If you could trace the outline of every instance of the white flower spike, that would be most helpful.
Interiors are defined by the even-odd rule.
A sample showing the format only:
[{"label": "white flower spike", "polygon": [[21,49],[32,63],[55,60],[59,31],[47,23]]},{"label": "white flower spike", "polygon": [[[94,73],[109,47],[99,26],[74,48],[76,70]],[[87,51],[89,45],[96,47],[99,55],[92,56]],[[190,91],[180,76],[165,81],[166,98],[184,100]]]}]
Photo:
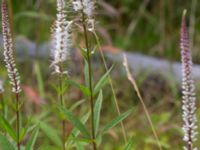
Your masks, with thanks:
[{"label": "white flower spike", "polygon": [[92,0],[74,0],[73,3],[73,7],[75,11],[81,11],[82,10],[88,18],[92,18],[93,17],[94,9],[95,8],[94,5],[94,1]]},{"label": "white flower spike", "polygon": [[2,0],[2,26],[4,49],[4,60],[6,64],[7,72],[8,70],[8,74],[10,81],[11,86],[12,84],[12,92],[17,93],[21,92],[20,81],[20,77],[18,72],[18,68],[17,70],[16,65],[13,54],[14,52],[12,36],[11,34],[9,20],[8,12],[5,0]]},{"label": "white flower spike", "polygon": [[60,64],[67,60],[67,59],[69,55],[69,51],[71,47],[72,43],[71,38],[71,27],[72,21],[68,21],[66,20],[67,16],[65,10],[65,1],[63,0],[57,0],[57,17],[54,25],[52,31],[52,47],[51,53],[53,60],[51,67],[55,68],[53,73],[57,73],[58,74],[62,73],[63,74],[68,72],[63,70],[62,69],[60,66]]}]

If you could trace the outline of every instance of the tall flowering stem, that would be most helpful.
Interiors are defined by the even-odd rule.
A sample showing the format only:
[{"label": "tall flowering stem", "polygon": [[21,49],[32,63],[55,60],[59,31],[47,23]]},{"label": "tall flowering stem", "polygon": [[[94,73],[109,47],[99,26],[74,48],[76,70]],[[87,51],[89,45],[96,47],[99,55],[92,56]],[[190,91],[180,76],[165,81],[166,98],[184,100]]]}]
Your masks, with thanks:
[{"label": "tall flowering stem", "polygon": [[[63,93],[64,88],[63,87],[63,81],[64,75],[67,75],[67,71],[65,70],[64,69],[64,62],[68,59],[69,55],[69,51],[71,46],[71,37],[70,30],[72,22],[66,20],[67,16],[65,10],[65,0],[57,0],[57,17],[54,25],[52,29],[52,46],[53,48],[51,53],[53,60],[51,66],[53,69],[53,74],[57,74],[59,77],[59,97],[61,106],[63,107],[65,106],[64,102]],[[63,118],[62,123],[62,136],[63,150],[65,150],[66,149],[65,144],[65,140],[66,136],[65,131],[66,122]]]},{"label": "tall flowering stem", "polygon": [[87,27],[85,23],[85,17],[84,12],[82,16],[83,26],[84,31],[85,43],[87,51],[87,58],[89,74],[89,81],[90,97],[90,102],[91,114],[91,118],[92,134],[92,139],[93,149],[95,150],[97,149],[96,144],[96,140],[95,133],[94,122],[93,124],[94,120],[94,97],[92,83],[93,85],[92,80],[92,69],[91,56],[91,52],[89,48],[88,36],[87,31]]},{"label": "tall flowering stem", "polygon": [[186,146],[184,146],[184,150],[197,150],[197,148],[194,148],[193,144],[196,139],[196,133],[197,135],[196,128],[197,128],[196,123],[197,121],[195,113],[196,109],[195,103],[196,99],[195,94],[195,87],[194,82],[192,78],[192,61],[190,48],[189,43],[189,38],[188,29],[186,23],[186,11],[184,11],[182,19],[181,34],[181,45],[180,43],[181,51],[182,71],[182,93],[183,95],[182,100],[182,104],[183,116],[182,114],[184,124],[183,125],[184,136],[183,139],[186,143]]},{"label": "tall flowering stem", "polygon": [[20,125],[19,119],[19,115],[20,111],[19,106],[20,105],[19,100],[19,93],[21,92],[20,81],[20,77],[18,71],[18,70],[16,67],[16,65],[13,54],[14,53],[13,46],[13,42],[10,28],[8,11],[7,9],[7,5],[5,0],[2,0],[2,24],[4,48],[4,61],[5,61],[8,74],[12,88],[12,92],[15,93],[16,101],[16,128],[17,140],[17,144],[18,150],[20,150],[20,128],[19,123]]},{"label": "tall flowering stem", "polygon": [[88,65],[89,82],[90,98],[91,119],[91,133],[93,150],[95,150],[97,149],[96,142],[95,130],[94,123],[94,98],[92,78],[92,67],[91,56],[91,52],[90,48],[89,43],[88,31],[92,30],[94,26],[94,21],[93,17],[94,9],[94,4],[93,0],[74,0],[73,2],[73,6],[74,10],[80,12],[81,14],[81,19],[84,35],[86,51],[87,55],[86,58]]}]

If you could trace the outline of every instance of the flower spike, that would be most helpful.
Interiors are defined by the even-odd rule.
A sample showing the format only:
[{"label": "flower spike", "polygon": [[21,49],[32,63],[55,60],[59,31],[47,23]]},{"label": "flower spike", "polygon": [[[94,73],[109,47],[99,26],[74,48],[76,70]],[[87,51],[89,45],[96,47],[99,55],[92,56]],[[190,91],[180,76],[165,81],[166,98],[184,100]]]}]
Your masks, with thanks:
[{"label": "flower spike", "polygon": [[181,41],[180,45],[181,51],[182,71],[182,93],[183,95],[182,100],[182,104],[183,116],[182,114],[184,124],[183,125],[184,136],[183,139],[186,143],[186,146],[184,146],[184,150],[197,150],[197,148],[194,148],[193,144],[196,139],[196,135],[197,133],[196,131],[197,127],[196,123],[197,121],[195,113],[196,109],[196,105],[195,103],[196,99],[195,94],[195,87],[194,82],[192,76],[192,60],[190,48],[189,43],[189,38],[188,29],[186,23],[186,9],[183,14],[182,20],[181,31]]},{"label": "flower spike", "polygon": [[65,1],[63,0],[57,0],[57,17],[52,29],[52,47],[51,53],[53,60],[52,64],[51,65],[54,69],[54,73],[63,74],[68,72],[66,71],[64,71],[63,68],[61,68],[60,64],[67,60],[67,59],[69,55],[69,51],[71,46],[71,27],[72,21],[68,21],[66,20],[67,16],[65,10]]},{"label": "flower spike", "polygon": [[7,72],[8,70],[8,74],[10,81],[11,86],[12,84],[12,92],[17,93],[21,92],[20,82],[20,78],[18,70],[16,66],[16,65],[13,54],[14,54],[13,41],[10,28],[8,12],[5,0],[2,0],[2,7],[1,5],[2,13],[2,28],[4,48],[4,60],[6,64]]}]

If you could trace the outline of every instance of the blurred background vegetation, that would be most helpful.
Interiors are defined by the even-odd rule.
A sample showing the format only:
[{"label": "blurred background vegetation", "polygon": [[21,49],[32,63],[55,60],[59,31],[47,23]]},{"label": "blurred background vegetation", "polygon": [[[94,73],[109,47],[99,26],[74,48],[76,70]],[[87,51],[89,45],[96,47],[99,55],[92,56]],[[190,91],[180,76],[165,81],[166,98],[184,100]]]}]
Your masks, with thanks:
[{"label": "blurred background vegetation", "polygon": [[[141,52],[144,53],[174,60],[178,60],[179,54],[178,46],[180,25],[181,16],[183,9],[187,9],[189,15],[188,20],[191,24],[191,28],[190,30],[193,41],[195,47],[193,52],[195,61],[198,61],[200,56],[197,49],[200,38],[198,34],[200,23],[200,10],[197,9],[199,5],[197,0],[186,1],[176,0],[140,0],[142,1],[136,0],[99,0],[99,4],[97,7],[96,18],[98,21],[98,30],[104,38],[104,43],[113,45],[124,50]],[[49,28],[50,28],[56,13],[55,6],[55,0],[23,0],[19,3],[17,0],[12,0],[14,27],[15,34],[20,35],[24,35],[35,41],[42,42],[49,40]]]},{"label": "blurred background vegetation", "polygon": [[[190,25],[190,32],[192,47],[193,58],[195,63],[200,63],[200,54],[199,50],[200,44],[200,8],[200,2],[196,0],[185,1],[181,0],[99,0],[96,13],[97,29],[99,35],[102,41],[102,45],[108,45],[114,48],[120,49],[125,51],[142,53],[144,54],[166,59],[170,61],[180,61],[179,39],[181,18],[183,9],[188,9],[188,21]],[[182,135],[180,127],[181,125],[181,88],[173,80],[165,79],[158,75],[149,75],[144,72],[137,79],[140,89],[150,112],[156,129],[164,150],[172,149],[177,150],[182,149]],[[55,0],[10,0],[12,11],[13,28],[14,36],[24,36],[39,45],[49,41],[50,37],[50,28],[56,15],[56,5]],[[124,75],[123,70],[117,64],[113,72],[114,86],[116,90],[120,106],[122,112],[134,106],[134,112],[124,123],[129,137],[133,137],[134,144],[136,150],[156,150],[157,148],[150,126],[147,121],[142,108],[131,86]],[[20,71],[25,85],[31,87],[31,89],[26,89],[26,96],[30,97],[30,91],[35,93],[36,97],[41,97],[45,99],[45,103],[53,104],[52,93],[51,83],[50,72],[47,67],[49,60],[40,60],[36,64],[29,61],[20,64]],[[117,150],[121,149],[123,142],[120,127],[119,125],[108,134],[103,141],[102,149],[108,150],[112,149]],[[117,115],[115,109],[110,99],[111,95],[110,88],[104,92],[105,97],[102,116],[102,124]],[[44,115],[44,111],[40,110],[46,110],[49,106],[40,106],[31,104],[26,104],[26,111],[31,111],[36,112],[36,115]],[[1,77],[6,77],[5,68],[1,64]],[[94,73],[97,76],[102,73],[103,68],[99,70],[99,65],[95,66],[98,71]],[[72,99],[77,99],[77,95],[73,96],[74,88],[69,94]],[[197,84],[197,98],[199,98],[200,86]],[[46,141],[42,142],[38,145],[44,145],[51,142]],[[83,105],[80,112],[86,109]],[[198,118],[200,118],[200,113],[198,109]],[[74,103],[70,100],[69,105]],[[76,79],[79,77],[72,77]]]}]

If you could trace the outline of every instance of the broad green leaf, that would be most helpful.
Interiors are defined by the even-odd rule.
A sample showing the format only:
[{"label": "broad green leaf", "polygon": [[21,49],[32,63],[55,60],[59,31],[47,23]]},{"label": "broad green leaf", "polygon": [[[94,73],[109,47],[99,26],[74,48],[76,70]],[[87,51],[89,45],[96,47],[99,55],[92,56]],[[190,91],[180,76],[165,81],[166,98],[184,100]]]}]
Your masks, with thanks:
[{"label": "broad green leaf", "polygon": [[2,150],[16,150],[12,143],[8,142],[10,141],[5,137],[6,136],[0,135],[0,148],[2,148]]},{"label": "broad green leaf", "polygon": [[68,83],[80,89],[83,93],[84,94],[87,96],[90,96],[90,90],[86,87],[83,85],[77,83],[71,80],[69,81],[68,82]]},{"label": "broad green leaf", "polygon": [[95,132],[95,136],[97,136],[99,125],[100,119],[100,115],[103,99],[103,97],[102,90],[101,90],[96,101],[94,109],[94,122]]},{"label": "broad green leaf", "polygon": [[97,94],[108,82],[108,77],[113,67],[111,67],[101,78],[97,83],[94,89],[94,94]]},{"label": "broad green leaf", "polygon": [[69,122],[73,124],[76,128],[80,130],[80,131],[86,138],[90,138],[90,135],[88,131],[82,122],[69,111],[68,110],[61,107],[59,108],[60,110],[64,115]]},{"label": "broad green leaf", "polygon": [[131,114],[132,110],[133,109],[129,110],[119,116],[114,119],[109,123],[105,126],[102,133],[104,133],[108,132],[108,131],[119,123]]},{"label": "broad green leaf", "polygon": [[39,126],[37,126],[33,131],[31,138],[29,139],[27,144],[25,150],[34,150],[34,145],[36,141],[39,131]]},{"label": "broad green leaf", "polygon": [[[74,141],[74,137],[75,139],[79,134],[80,133],[79,129],[78,129],[74,127],[67,141],[67,147],[73,146],[72,145]],[[89,118],[90,114],[90,112],[86,113],[83,117],[82,116],[80,120],[84,125],[86,123]]]},{"label": "broad green leaf", "polygon": [[12,139],[16,141],[17,137],[16,139],[16,135],[15,132],[9,123],[5,118],[1,116],[0,119],[0,127],[9,134],[12,138]]},{"label": "broad green leaf", "polygon": [[[82,116],[80,120],[84,125],[86,123],[89,118],[90,114],[90,112],[86,113],[83,117]],[[76,128],[73,128],[72,133],[76,138],[79,134],[80,132],[81,131]]]},{"label": "broad green leaf", "polygon": [[52,142],[58,146],[61,146],[62,144],[61,140],[57,133],[57,130],[54,128],[53,128],[44,122],[40,122],[40,128]]},{"label": "broad green leaf", "polygon": [[19,139],[20,143],[24,138],[24,137],[30,128],[29,128],[31,121],[29,118],[25,127],[21,127],[21,129]]},{"label": "broad green leaf", "polygon": [[128,142],[126,146],[125,146],[123,150],[133,150],[133,145],[134,147],[133,143],[134,145],[132,137]]}]

